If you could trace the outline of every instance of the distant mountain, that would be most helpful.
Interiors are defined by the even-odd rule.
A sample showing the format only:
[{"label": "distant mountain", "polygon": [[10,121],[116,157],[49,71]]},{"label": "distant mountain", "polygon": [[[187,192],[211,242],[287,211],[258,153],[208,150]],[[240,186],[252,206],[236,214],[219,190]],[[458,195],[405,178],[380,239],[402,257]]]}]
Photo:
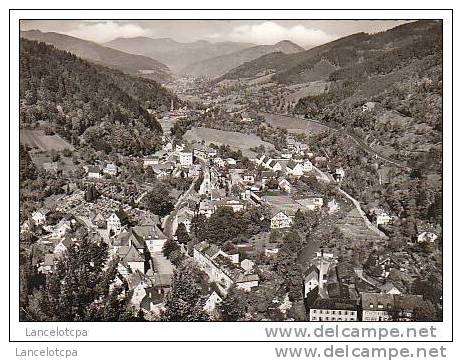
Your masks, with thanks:
[{"label": "distant mountain", "polygon": [[137,75],[153,79],[160,82],[165,82],[172,79],[169,68],[165,64],[146,56],[131,54],[100,45],[96,43],[78,38],[54,32],[43,32],[36,30],[30,30],[28,31],[21,31],[20,36],[27,39],[44,42],[55,46],[56,48],[70,52],[84,59],[103,65],[118,69],[132,75]]},{"label": "distant mountain", "polygon": [[348,36],[311,49],[293,54],[274,53],[262,56],[252,61],[243,64],[227,72],[221,79],[231,79],[254,78],[264,75],[272,75],[271,80],[282,83],[300,83],[318,80],[327,80],[332,73],[344,68],[352,66],[371,58],[377,58],[384,62],[387,62],[387,54],[398,49],[404,49],[426,40],[439,26],[435,21],[418,21],[401,25],[387,31],[374,34],[359,33]]},{"label": "distant mountain", "polygon": [[306,50],[291,41],[285,40],[272,45],[260,45],[248,48],[224,55],[196,62],[186,67],[182,70],[182,73],[196,76],[200,76],[204,75],[212,77],[220,76],[232,69],[267,54],[278,52],[285,54],[291,54],[300,52]]},{"label": "distant mountain", "polygon": [[57,49],[50,45],[21,38],[20,45],[20,122],[22,126],[36,125],[38,121],[44,121],[55,131],[76,146],[83,141],[98,150],[128,154],[145,154],[159,148],[161,144],[162,128],[153,113],[167,110],[172,106],[177,109],[182,103],[174,94],[153,80],[128,75],[122,72],[84,60],[71,53]]},{"label": "distant mountain", "polygon": [[136,37],[132,38],[117,38],[103,45],[126,52],[148,56],[159,60],[168,65],[176,73],[190,64],[210,58],[232,53],[247,48],[254,46],[256,44],[237,42],[221,42],[213,43],[203,40],[187,43],[178,42],[169,38],[163,38],[155,39],[147,37]]}]

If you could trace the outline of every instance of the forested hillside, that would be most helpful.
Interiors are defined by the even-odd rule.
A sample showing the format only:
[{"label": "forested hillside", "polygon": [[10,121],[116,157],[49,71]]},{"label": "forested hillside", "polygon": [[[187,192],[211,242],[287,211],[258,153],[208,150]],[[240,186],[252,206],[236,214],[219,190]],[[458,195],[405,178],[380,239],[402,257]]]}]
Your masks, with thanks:
[{"label": "forested hillside", "polygon": [[[389,56],[395,57],[394,53],[398,52],[398,57],[413,56],[405,51],[409,46],[413,47],[416,43],[423,50],[426,44],[432,44],[434,39],[441,35],[441,25],[434,21],[428,20],[405,24],[386,31],[375,34],[357,33],[305,51],[293,54],[286,54],[278,53],[266,55],[244,64],[224,74],[223,79],[229,79],[250,78],[258,76],[264,73],[272,74],[272,80],[283,84],[296,83],[302,83],[307,79],[312,82],[313,72],[318,64],[328,62],[331,66],[330,73],[359,64],[368,63],[372,60],[371,66],[377,63],[386,63],[392,68],[396,63],[387,61]],[[329,78],[329,73],[323,73],[320,78]]]},{"label": "forested hillside", "polygon": [[70,52],[83,59],[102,65],[117,69],[132,75],[141,76],[161,82],[167,82],[172,80],[172,76],[168,67],[164,64],[150,57],[125,52],[114,49],[86,40],[55,32],[42,32],[38,30],[31,30],[27,31],[21,31],[21,37],[30,40],[47,43],[54,46],[58,49]]},{"label": "forested hillside", "polygon": [[[320,95],[301,98],[293,110],[298,114],[324,122],[342,131],[321,136],[312,143],[327,152],[333,161],[346,167],[349,176],[345,178],[343,186],[365,204],[377,198],[384,200],[383,206],[398,218],[401,225],[396,238],[402,240],[415,239],[419,225],[429,223],[442,225],[442,95],[443,91],[442,76],[442,28],[440,23],[432,21],[421,21],[407,24],[373,36],[368,43],[371,49],[363,45],[351,53],[362,57],[332,72],[329,77],[330,85],[328,91]],[[366,154],[344,137],[345,133],[352,134],[377,153],[404,166],[400,167],[378,159],[366,166]],[[377,49],[378,44],[382,44],[382,49]]]},{"label": "forested hillside", "polygon": [[76,146],[83,141],[98,149],[108,152],[115,150],[124,153],[141,153],[150,152],[160,144],[161,127],[152,113],[170,108],[172,100],[175,108],[181,103],[172,93],[154,81],[130,76],[121,72],[90,63],[71,54],[42,43],[21,39],[20,48],[20,121],[22,125],[35,125],[42,122]]}]

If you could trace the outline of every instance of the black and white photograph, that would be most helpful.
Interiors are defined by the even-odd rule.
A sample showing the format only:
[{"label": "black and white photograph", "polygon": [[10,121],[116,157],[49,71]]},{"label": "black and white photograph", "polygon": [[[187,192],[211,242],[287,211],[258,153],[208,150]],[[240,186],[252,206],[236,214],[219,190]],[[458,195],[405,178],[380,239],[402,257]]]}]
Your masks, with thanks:
[{"label": "black and white photograph", "polygon": [[154,321],[292,321],[319,322],[442,321],[446,311],[443,307],[443,23],[437,19],[379,20],[97,20],[20,20],[19,30],[19,240],[19,307],[19,321]]}]

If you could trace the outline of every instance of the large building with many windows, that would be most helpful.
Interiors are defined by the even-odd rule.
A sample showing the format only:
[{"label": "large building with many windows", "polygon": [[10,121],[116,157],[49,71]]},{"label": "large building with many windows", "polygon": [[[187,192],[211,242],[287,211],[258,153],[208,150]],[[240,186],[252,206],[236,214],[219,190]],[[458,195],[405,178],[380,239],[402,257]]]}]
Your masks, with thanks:
[{"label": "large building with many windows", "polygon": [[355,300],[326,298],[326,299],[318,298],[313,304],[310,309],[309,316],[309,321],[358,321],[358,310],[357,303]]}]

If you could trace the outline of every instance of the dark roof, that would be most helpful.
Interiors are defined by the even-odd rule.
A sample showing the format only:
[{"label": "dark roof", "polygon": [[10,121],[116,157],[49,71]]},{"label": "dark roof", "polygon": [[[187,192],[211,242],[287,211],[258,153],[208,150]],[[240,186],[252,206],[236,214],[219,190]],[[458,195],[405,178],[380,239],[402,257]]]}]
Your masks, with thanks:
[{"label": "dark roof", "polygon": [[361,293],[361,305],[363,310],[370,310],[375,311],[386,310],[390,310],[394,308],[394,299],[393,295],[388,294],[374,293]]},{"label": "dark roof", "polygon": [[318,277],[319,275],[319,270],[316,265],[311,265],[304,273],[305,277],[311,275],[309,274],[315,273]]},{"label": "dark roof", "polygon": [[324,287],[326,287],[328,294],[330,298],[335,298],[348,299],[350,298],[350,294],[348,286],[344,284],[340,283],[329,283]]},{"label": "dark roof", "polygon": [[303,165],[300,163],[298,163],[292,160],[291,160],[287,163],[286,167],[292,169],[293,169],[299,164]]},{"label": "dark roof", "polygon": [[159,228],[155,225],[139,225],[134,227],[133,226],[132,232],[136,235],[142,239],[165,239],[167,238]]},{"label": "dark roof", "polygon": [[136,248],[132,245],[129,249],[124,259],[125,262],[144,262],[145,260],[144,258]]},{"label": "dark roof", "polygon": [[427,303],[423,298],[423,296],[419,295],[403,294],[405,295],[394,295],[395,305],[397,309],[406,310],[414,310],[417,308],[425,308],[427,307]]},{"label": "dark roof", "polygon": [[97,166],[89,166],[88,169],[88,173],[99,173],[101,172],[101,168]]},{"label": "dark roof", "polygon": [[319,309],[342,310],[349,310],[353,311],[357,310],[357,305],[355,300],[344,299],[324,298],[318,298],[313,304],[311,308],[315,309]]},{"label": "dark roof", "polygon": [[118,209],[118,210],[114,212],[119,219],[122,224],[128,222],[128,216],[126,212],[122,209]]}]

